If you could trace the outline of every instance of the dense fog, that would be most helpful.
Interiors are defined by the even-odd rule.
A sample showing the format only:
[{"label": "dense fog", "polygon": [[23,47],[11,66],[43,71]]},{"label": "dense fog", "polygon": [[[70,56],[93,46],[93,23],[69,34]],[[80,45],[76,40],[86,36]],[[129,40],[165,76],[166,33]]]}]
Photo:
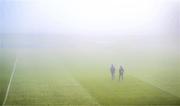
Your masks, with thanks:
[{"label": "dense fog", "polygon": [[138,50],[163,50],[172,51],[175,53],[179,53],[180,29],[180,4],[178,0],[25,0],[1,0],[0,3],[0,31],[1,47],[37,48],[72,48],[79,49],[90,48],[95,50],[102,48],[106,50],[113,49],[120,49],[129,50],[133,49]]}]

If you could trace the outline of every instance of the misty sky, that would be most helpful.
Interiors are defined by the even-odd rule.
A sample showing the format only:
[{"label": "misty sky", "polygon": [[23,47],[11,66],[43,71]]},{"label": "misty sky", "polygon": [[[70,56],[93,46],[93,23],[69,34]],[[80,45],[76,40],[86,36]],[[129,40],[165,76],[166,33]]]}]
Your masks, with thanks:
[{"label": "misty sky", "polygon": [[62,38],[67,37],[67,36],[74,39],[87,39],[85,40],[91,39],[95,40],[95,43],[100,43],[104,44],[107,40],[108,41],[118,42],[117,38],[118,39],[126,44],[129,40],[145,43],[147,39],[151,44],[153,40],[156,44],[161,39],[167,43],[170,38],[170,42],[174,42],[175,46],[179,40],[180,16],[180,4],[178,0],[0,0],[0,29],[1,37],[4,36],[24,36],[29,39],[36,39],[33,37],[43,36],[47,36],[44,38],[53,40],[55,42]]}]

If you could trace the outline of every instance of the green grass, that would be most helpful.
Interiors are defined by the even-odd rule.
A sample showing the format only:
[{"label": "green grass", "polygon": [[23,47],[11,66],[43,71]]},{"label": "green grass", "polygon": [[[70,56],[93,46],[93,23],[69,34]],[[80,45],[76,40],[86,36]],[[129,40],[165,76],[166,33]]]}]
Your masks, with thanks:
[{"label": "green grass", "polygon": [[136,105],[143,105],[154,104],[158,105],[167,104],[179,104],[179,98],[161,90],[149,84],[135,78],[127,75],[126,78],[126,80],[122,81],[115,81],[107,80],[104,78],[100,79],[102,78],[85,78],[78,77],[77,79],[79,79],[81,84],[88,90],[93,97],[95,97],[98,102],[103,105],[131,105],[135,104]]},{"label": "green grass", "polygon": [[[147,83],[149,83],[157,87],[178,97],[180,97],[180,63],[180,56],[174,55],[167,55],[165,56],[160,56],[156,58],[149,59],[149,62],[141,63],[142,65],[142,67],[136,67],[135,69],[140,71],[132,72],[131,71],[131,75],[140,79]],[[146,70],[148,71],[143,71]]]},{"label": "green grass", "polygon": [[9,49],[6,49],[0,48],[0,105],[1,105],[4,99],[5,94],[9,80],[13,65],[14,60],[14,56],[15,57],[13,52]]},{"label": "green grass", "polygon": [[[167,81],[161,78],[163,77],[167,78],[168,74],[157,74],[156,71],[160,68],[156,68],[152,58],[146,58],[153,68],[149,68],[145,67],[148,66],[144,61],[140,61],[140,57],[137,63],[126,57],[121,57],[111,59],[107,58],[103,55],[94,56],[97,54],[91,55],[79,55],[73,52],[66,52],[42,51],[35,49],[31,50],[25,49],[27,50],[21,50],[18,54],[18,58],[16,72],[14,76],[8,97],[6,105],[37,105],[35,106],[44,105],[98,105],[118,105],[116,106],[123,105],[167,105],[180,105],[180,98],[178,95],[180,85],[172,79],[179,79],[176,74],[173,74],[169,77],[169,82],[174,85],[170,87],[173,92],[177,91],[176,95],[166,89],[166,86],[162,86]],[[126,64],[125,81],[118,81],[118,79],[111,81],[109,73],[109,68],[110,62],[114,62],[118,63],[122,63],[123,60]],[[155,63],[160,67],[161,67],[161,72],[167,68],[163,61],[159,61]],[[178,66],[171,65],[169,66],[176,68],[172,71],[178,73]],[[173,63],[178,63],[175,58]],[[134,69],[137,73],[133,72]],[[171,78],[175,75],[175,78]],[[10,70],[12,67],[10,65]],[[150,71],[152,69],[155,71]],[[161,57],[158,58],[161,60]],[[5,78],[8,79],[9,77]]]},{"label": "green grass", "polygon": [[[165,66],[163,61],[150,61],[151,60],[155,59],[156,60],[160,59],[161,60],[161,57],[151,58],[147,58],[147,57],[142,60],[147,59],[148,59],[149,63],[147,62],[139,62],[141,58],[137,58],[139,59],[137,63],[135,61],[136,66],[130,65],[133,63],[129,63],[129,67],[126,68],[126,79],[123,81],[118,81],[118,76],[116,76],[117,80],[115,81],[111,81],[109,75],[109,68],[108,70],[107,65],[106,61],[97,62],[97,60],[94,64],[94,66],[90,64],[86,64],[88,62],[83,62],[86,63],[82,65],[79,61],[86,61],[83,59],[81,59],[77,61],[78,58],[74,60],[76,60],[73,64],[70,69],[73,73],[73,74],[80,82],[91,94],[92,96],[96,98],[100,104],[107,105],[169,105],[174,105],[179,104],[180,99],[177,95],[180,90],[179,87],[180,87],[178,75],[175,74],[179,73],[179,66],[177,65],[173,65]],[[159,86],[156,84],[148,82],[147,80],[151,81],[153,80],[158,82],[156,83],[165,83],[169,83],[169,85],[175,85],[173,86],[169,86],[170,89],[171,87],[171,91],[176,91],[176,95],[173,94],[167,90],[164,90],[163,86]],[[171,70],[172,73],[170,75],[169,73],[163,73],[163,71],[166,72],[167,68],[168,70],[170,66],[177,70]],[[155,68],[155,66],[162,67],[164,67],[161,71],[158,69],[160,68]],[[150,68],[146,67],[150,62],[151,64],[151,70]],[[161,78],[163,77],[168,77],[166,76],[170,77],[169,78],[165,80]],[[176,59],[173,59],[174,63],[178,63]],[[152,79],[148,79],[147,75],[152,77]],[[138,71],[137,68],[145,68]],[[159,70],[162,74],[156,74]],[[172,80],[176,78],[176,82]],[[87,69],[88,65],[91,67]],[[77,72],[75,69],[79,70],[79,72]],[[151,71],[152,68],[155,71]],[[143,76],[145,77],[140,77],[140,75]],[[170,80],[170,81],[167,82],[167,80]],[[171,60],[169,59],[169,61],[173,61]],[[139,77],[138,76],[137,74],[139,74]]]}]

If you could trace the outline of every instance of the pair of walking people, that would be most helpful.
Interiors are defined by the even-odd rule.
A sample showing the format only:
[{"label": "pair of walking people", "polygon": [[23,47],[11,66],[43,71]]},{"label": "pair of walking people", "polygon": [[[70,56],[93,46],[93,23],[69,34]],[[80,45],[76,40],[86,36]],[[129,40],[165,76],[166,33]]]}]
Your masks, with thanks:
[{"label": "pair of walking people", "polygon": [[[124,78],[124,69],[122,65],[120,65],[119,72],[119,80],[123,80]],[[110,69],[112,81],[113,80],[115,79],[115,68],[113,64],[112,64]]]}]

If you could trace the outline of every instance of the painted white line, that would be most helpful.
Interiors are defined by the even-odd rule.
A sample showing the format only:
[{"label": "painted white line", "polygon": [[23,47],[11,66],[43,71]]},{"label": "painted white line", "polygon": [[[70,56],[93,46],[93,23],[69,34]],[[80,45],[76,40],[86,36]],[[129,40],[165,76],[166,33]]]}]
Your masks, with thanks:
[{"label": "painted white line", "polygon": [[8,86],[6,92],[4,100],[2,106],[5,106],[5,102],[6,103],[9,92],[9,91],[13,77],[16,70],[17,58],[18,57],[16,57],[13,67],[13,68],[10,78]]}]

